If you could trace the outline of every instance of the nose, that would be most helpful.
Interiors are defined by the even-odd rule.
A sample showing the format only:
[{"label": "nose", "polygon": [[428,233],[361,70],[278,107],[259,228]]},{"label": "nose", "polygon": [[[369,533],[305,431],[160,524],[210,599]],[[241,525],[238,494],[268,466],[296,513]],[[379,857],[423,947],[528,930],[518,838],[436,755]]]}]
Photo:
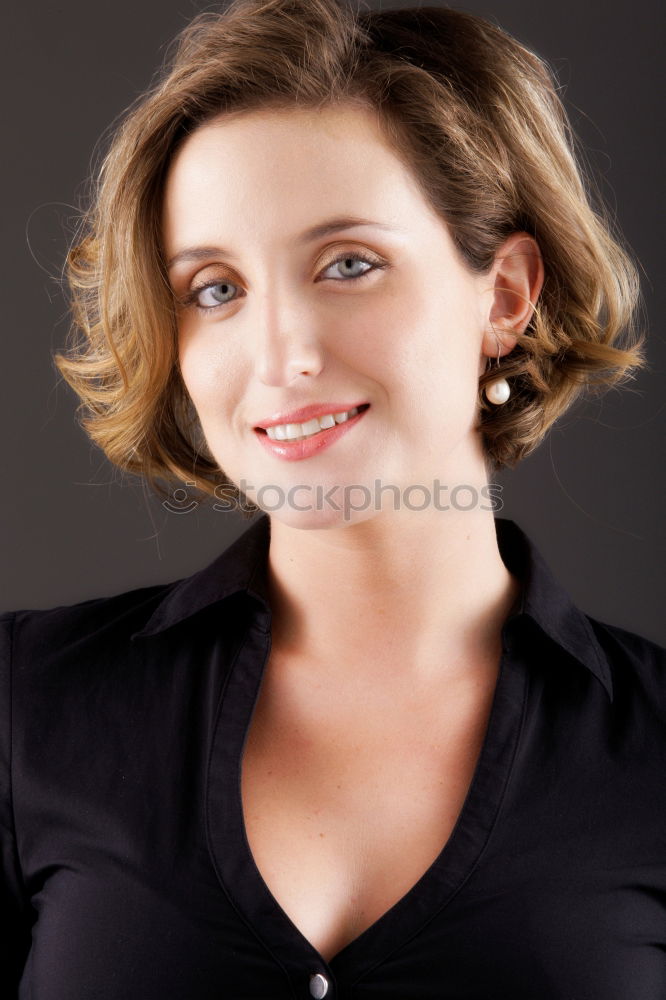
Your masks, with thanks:
[{"label": "nose", "polygon": [[324,366],[324,348],[313,321],[302,308],[288,307],[286,303],[276,303],[273,297],[271,301],[266,301],[257,319],[255,370],[260,381],[269,386],[287,386],[299,375],[317,376]]}]

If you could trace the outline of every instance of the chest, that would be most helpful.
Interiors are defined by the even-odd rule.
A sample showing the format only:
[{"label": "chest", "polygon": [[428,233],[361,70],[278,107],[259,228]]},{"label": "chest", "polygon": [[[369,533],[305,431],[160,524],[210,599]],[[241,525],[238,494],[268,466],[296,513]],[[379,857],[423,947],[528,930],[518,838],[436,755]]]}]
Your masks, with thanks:
[{"label": "chest", "polygon": [[456,823],[471,782],[486,731],[496,676],[486,671],[483,682],[461,687],[448,700],[442,688],[434,698],[392,699],[384,689],[373,710],[367,698],[344,696],[279,680],[278,672],[267,669],[250,725],[241,768],[243,813],[247,837],[258,870],[276,900],[302,933],[327,961],[373,924],[416,884],[442,851]]}]

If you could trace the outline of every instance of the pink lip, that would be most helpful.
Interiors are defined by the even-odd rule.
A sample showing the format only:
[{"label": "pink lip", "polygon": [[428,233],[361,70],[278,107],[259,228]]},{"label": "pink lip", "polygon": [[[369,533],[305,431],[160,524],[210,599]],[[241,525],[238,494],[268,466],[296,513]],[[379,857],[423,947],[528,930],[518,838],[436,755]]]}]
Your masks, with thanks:
[{"label": "pink lip", "polygon": [[[346,421],[331,428],[323,430],[311,436],[299,440],[285,441],[272,440],[263,430],[255,428],[254,432],[263,447],[272,455],[288,461],[298,461],[315,455],[329,447],[352,428],[368,411],[367,409],[360,412]],[[325,410],[321,412],[344,412],[341,410]],[[283,421],[286,422],[305,422],[303,419],[299,421]]]},{"label": "pink lip", "polygon": [[310,419],[328,414],[347,412],[355,407],[364,405],[363,401],[356,403],[319,403],[306,406],[288,413],[276,414],[265,421],[258,423],[254,428],[266,428],[282,424],[293,423],[303,423]]}]

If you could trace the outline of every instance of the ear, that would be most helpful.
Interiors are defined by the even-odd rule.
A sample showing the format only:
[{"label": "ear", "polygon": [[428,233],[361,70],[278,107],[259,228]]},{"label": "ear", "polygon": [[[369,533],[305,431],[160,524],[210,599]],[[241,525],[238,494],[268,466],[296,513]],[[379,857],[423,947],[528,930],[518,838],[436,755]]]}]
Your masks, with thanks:
[{"label": "ear", "polygon": [[492,284],[491,302],[487,318],[487,329],[484,333],[482,351],[484,356],[494,358],[508,354],[516,346],[516,338],[510,334],[524,332],[533,314],[535,305],[544,281],[544,269],[541,255],[536,239],[524,232],[515,232],[498,249],[489,277]]}]

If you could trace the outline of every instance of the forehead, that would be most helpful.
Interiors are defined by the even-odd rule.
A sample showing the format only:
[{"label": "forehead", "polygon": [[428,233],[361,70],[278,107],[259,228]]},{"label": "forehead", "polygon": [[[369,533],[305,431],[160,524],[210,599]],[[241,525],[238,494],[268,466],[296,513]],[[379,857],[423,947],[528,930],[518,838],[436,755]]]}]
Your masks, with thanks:
[{"label": "forehead", "polygon": [[370,216],[386,223],[414,220],[414,212],[429,212],[414,176],[387,141],[372,109],[346,105],[314,110],[299,109],[279,110],[267,109],[220,116],[195,131],[181,146],[170,165],[165,186],[163,222],[165,243],[170,251],[183,242],[203,239],[217,224],[229,239],[240,224],[246,234],[255,231],[257,235],[273,227],[282,233],[307,227],[316,216],[342,214]]},{"label": "forehead", "polygon": [[364,174],[372,166],[375,170],[388,167],[397,158],[382,133],[376,115],[369,109],[348,105],[327,107],[320,110],[304,109],[264,109],[218,116],[197,129],[181,146],[173,161],[170,172],[193,179],[220,170],[233,182],[242,180],[236,175],[241,168],[245,179],[264,180],[277,170],[287,171],[296,185],[312,179],[323,167],[326,179],[341,167],[364,167]]}]

